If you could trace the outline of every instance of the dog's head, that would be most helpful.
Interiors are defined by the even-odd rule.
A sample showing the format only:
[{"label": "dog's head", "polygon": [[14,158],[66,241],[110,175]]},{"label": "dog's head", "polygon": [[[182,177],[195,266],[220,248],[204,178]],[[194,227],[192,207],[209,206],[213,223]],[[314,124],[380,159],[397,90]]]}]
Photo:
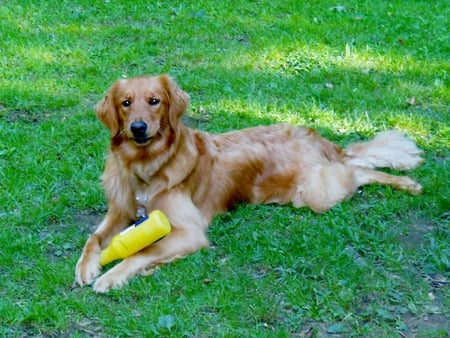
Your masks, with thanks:
[{"label": "dog's head", "polygon": [[112,85],[104,97],[96,106],[96,112],[99,119],[110,129],[112,138],[119,136],[134,142],[135,146],[142,147],[147,146],[156,138],[161,137],[166,129],[170,128],[175,131],[179,120],[181,116],[187,108],[189,102],[189,98],[188,94],[181,90],[175,82],[169,76],[163,75],[161,76],[143,76],[119,80]]}]

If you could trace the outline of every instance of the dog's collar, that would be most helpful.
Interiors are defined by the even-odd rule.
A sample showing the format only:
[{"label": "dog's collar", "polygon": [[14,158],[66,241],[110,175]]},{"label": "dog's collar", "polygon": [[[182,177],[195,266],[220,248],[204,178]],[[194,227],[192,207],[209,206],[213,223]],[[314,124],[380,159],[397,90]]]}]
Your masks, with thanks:
[{"label": "dog's collar", "polygon": [[148,203],[148,195],[140,193],[138,193],[135,198],[137,202],[138,206],[136,211],[136,215],[137,219],[141,219],[147,215],[146,206],[147,201]]}]

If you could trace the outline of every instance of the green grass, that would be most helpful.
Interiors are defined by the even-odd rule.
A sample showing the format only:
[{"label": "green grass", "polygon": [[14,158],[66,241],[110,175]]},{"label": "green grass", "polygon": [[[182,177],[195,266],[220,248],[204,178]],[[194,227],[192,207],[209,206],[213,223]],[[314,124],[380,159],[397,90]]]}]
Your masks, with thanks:
[{"label": "green grass", "polygon": [[[0,336],[55,336],[274,337],[312,336],[417,337],[441,337],[449,335],[450,296],[449,181],[450,138],[449,89],[449,7],[446,1],[306,1],[229,1],[222,4],[211,0],[175,2],[85,1],[15,1],[3,1],[0,10],[1,55],[0,62],[0,219],[3,224],[0,234]],[[310,125],[340,145],[372,136],[378,131],[395,127],[411,136],[425,152],[426,164],[409,174],[424,185],[424,195],[412,196],[384,187],[366,187],[352,199],[318,216],[308,210],[271,206],[241,206],[215,219],[208,233],[213,247],[161,268],[154,276],[134,278],[127,287],[97,296],[90,288],[73,287],[74,267],[86,239],[107,209],[99,181],[109,134],[95,118],[92,108],[114,79],[146,73],[170,73],[192,97],[189,113],[200,129],[217,132],[261,124],[285,122]]]}]

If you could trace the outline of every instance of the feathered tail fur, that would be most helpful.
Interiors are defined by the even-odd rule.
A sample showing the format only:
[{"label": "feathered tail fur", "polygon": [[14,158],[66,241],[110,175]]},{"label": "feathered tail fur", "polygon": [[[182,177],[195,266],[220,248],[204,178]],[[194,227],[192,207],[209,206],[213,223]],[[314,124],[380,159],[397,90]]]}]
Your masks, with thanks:
[{"label": "feathered tail fur", "polygon": [[424,161],[421,156],[422,152],[413,141],[407,138],[397,131],[391,130],[379,134],[373,139],[369,141],[351,144],[343,150],[346,156],[346,164],[372,169],[377,168],[391,168],[401,170],[409,170],[415,168]]}]

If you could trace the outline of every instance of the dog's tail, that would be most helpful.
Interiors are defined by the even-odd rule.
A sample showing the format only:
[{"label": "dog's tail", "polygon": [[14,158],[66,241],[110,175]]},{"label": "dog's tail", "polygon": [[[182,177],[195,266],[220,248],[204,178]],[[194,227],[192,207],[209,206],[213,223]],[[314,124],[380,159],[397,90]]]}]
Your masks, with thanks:
[{"label": "dog's tail", "polygon": [[416,167],[424,161],[421,156],[422,152],[413,141],[407,138],[397,131],[392,130],[378,134],[375,138],[370,141],[351,144],[343,150],[346,164],[373,169],[374,168],[391,168],[401,170],[408,170]]}]

